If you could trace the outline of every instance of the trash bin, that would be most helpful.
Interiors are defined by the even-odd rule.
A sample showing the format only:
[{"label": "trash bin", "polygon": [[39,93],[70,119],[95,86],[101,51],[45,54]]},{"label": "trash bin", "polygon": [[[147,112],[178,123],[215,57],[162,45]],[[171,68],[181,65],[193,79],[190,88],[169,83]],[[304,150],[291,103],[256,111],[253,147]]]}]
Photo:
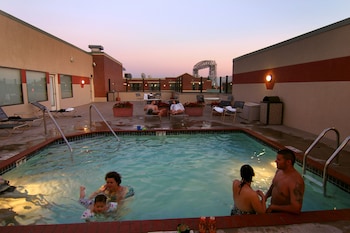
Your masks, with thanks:
[{"label": "trash bin", "polygon": [[260,104],[260,121],[262,124],[271,125],[277,125],[282,124],[283,114],[283,104],[278,96],[265,96]]},{"label": "trash bin", "polygon": [[107,101],[110,102],[114,102],[116,100],[115,96],[115,92],[107,92]]}]

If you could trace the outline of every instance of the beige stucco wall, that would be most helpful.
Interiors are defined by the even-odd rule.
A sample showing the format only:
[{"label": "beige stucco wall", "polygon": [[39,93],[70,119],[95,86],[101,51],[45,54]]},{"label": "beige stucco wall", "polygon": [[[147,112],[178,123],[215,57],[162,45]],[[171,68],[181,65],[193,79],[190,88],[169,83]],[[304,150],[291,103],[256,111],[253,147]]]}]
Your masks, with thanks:
[{"label": "beige stucco wall", "polygon": [[[264,83],[250,83],[234,84],[232,88],[234,99],[260,103],[264,96],[279,96],[284,103],[284,111],[283,124],[289,127],[298,129],[318,135],[323,129],[334,126],[340,131],[341,140],[350,135],[350,72],[349,75],[349,81],[331,81],[323,82],[315,80],[309,80],[305,79],[305,82],[286,82],[280,83],[276,82],[272,90],[268,90]],[[234,59],[234,74],[243,74],[247,72],[263,70],[298,64],[350,56],[350,24],[348,19],[346,25],[340,24],[338,29],[331,26],[326,30],[320,29],[317,33],[313,32],[300,37],[294,38],[289,41]],[[307,69],[304,76],[307,77]],[[339,72],[335,70],[334,73]]]},{"label": "beige stucco wall", "polygon": [[[62,74],[87,78],[91,78],[93,73],[92,57],[89,53],[43,31],[12,16],[0,11],[0,66],[4,67],[44,72],[57,75]],[[85,84],[84,88],[81,88],[80,84],[73,84],[73,98],[65,99],[60,99],[57,104],[58,108],[67,108],[89,103],[93,100],[89,84]],[[17,112],[29,112],[33,109],[28,103],[25,83],[23,83],[24,105],[6,106],[5,109],[8,115]],[[57,91],[61,90],[57,85]],[[50,91],[48,84],[48,92]]]},{"label": "beige stucco wall", "polygon": [[1,33],[0,42],[0,65],[4,67],[12,67],[30,70],[43,71],[51,73],[57,73],[89,77],[93,72],[92,65],[87,67],[87,64],[92,64],[92,58],[90,54],[70,44],[48,34],[23,22],[22,23],[0,14],[0,29]]},{"label": "beige stucco wall", "polygon": [[319,83],[276,83],[273,90],[267,90],[264,84],[244,84],[236,85],[233,89],[235,100],[243,100],[247,102],[253,102],[260,103],[264,96],[279,96],[284,103],[284,109],[283,124],[289,127],[299,129],[317,135],[324,129],[330,127],[335,127],[340,131],[342,139],[350,134],[350,106],[349,102],[350,98],[350,82],[321,82]]},{"label": "beige stucco wall", "polygon": [[321,33],[317,32],[312,32],[302,35],[300,39],[294,38],[281,44],[277,44],[270,48],[267,48],[245,55],[234,60],[234,73],[237,74],[251,71],[298,64],[341,57],[349,56],[350,52],[350,48],[349,44],[350,38],[350,25],[345,24],[339,28],[335,28]]}]

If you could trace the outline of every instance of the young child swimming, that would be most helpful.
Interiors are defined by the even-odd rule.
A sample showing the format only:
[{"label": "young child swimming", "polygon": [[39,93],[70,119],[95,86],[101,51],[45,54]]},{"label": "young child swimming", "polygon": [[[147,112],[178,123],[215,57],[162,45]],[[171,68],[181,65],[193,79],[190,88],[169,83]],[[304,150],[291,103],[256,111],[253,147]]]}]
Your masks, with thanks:
[{"label": "young child swimming", "polygon": [[[98,194],[94,199],[94,201],[83,213],[81,217],[81,219],[85,219],[87,221],[91,221],[98,215],[106,213],[111,212],[117,209],[117,203],[115,202],[108,202],[107,204],[107,199],[106,195],[102,194]],[[80,203],[85,202],[82,200],[86,200],[85,197],[85,187],[81,186],[80,189],[80,197],[79,201]]]}]

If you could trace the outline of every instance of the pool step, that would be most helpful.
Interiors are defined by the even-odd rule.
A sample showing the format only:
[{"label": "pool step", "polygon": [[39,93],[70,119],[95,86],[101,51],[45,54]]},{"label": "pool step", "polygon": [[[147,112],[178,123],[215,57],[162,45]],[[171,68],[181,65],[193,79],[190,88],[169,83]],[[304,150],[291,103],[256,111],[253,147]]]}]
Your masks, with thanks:
[{"label": "pool step", "polygon": [[306,179],[315,184],[321,187],[323,187],[323,183],[320,181],[316,179],[311,176],[307,175],[302,176],[305,178],[303,179]]}]

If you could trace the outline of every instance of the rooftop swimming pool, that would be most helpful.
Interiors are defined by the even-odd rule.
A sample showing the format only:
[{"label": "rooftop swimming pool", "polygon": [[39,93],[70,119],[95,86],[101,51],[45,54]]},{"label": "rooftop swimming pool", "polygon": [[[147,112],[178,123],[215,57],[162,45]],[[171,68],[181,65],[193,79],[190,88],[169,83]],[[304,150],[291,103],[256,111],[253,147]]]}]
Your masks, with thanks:
[{"label": "rooftop swimming pool", "polygon": [[[135,191],[135,196],[128,199],[109,220],[135,220],[181,218],[187,218],[203,216],[228,216],[233,205],[231,185],[233,179],[240,178],[239,171],[241,165],[248,163],[255,169],[255,175],[252,185],[254,189],[260,189],[266,192],[270,185],[276,169],[274,162],[276,151],[264,143],[243,132],[227,132],[223,133],[217,132],[157,136],[153,135],[122,135],[118,143],[113,136],[98,136],[70,142],[73,149],[72,155],[65,144],[53,145],[44,148],[29,160],[2,176],[17,187],[16,196],[0,198],[0,205],[2,209],[11,208],[14,214],[13,218],[19,225],[76,223],[83,222],[80,217],[84,209],[77,201],[79,197],[79,187],[84,184],[89,195],[104,183],[104,175],[109,171],[118,171],[122,176],[122,185],[131,185]],[[306,190],[303,211],[312,210],[326,210],[348,208],[350,205],[349,194],[337,188],[331,184],[327,185],[328,197],[324,197],[321,189],[306,182]]]}]

